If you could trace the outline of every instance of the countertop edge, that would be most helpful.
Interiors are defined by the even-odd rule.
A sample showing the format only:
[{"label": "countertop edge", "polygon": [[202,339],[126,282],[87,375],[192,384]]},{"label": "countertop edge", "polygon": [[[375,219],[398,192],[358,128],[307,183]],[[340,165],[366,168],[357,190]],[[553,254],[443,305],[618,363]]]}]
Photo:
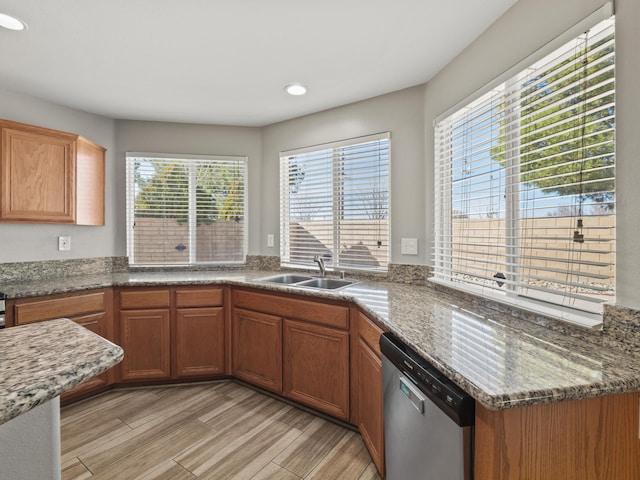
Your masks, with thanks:
[{"label": "countertop edge", "polygon": [[[122,348],[68,319],[60,318],[11,328],[0,332],[0,346],[4,363],[28,362],[27,366],[18,371],[13,364],[5,366],[0,384],[0,425],[72,389],[83,382],[100,374],[119,363],[125,357]],[[43,347],[49,347],[47,354],[54,358],[61,358],[58,364],[48,364],[46,368],[39,363],[24,357],[31,352],[40,352]],[[55,345],[55,341],[64,338],[64,345]],[[78,345],[77,349],[69,350],[73,345]],[[53,341],[47,345],[47,337]],[[11,359],[12,355],[22,357]]]}]

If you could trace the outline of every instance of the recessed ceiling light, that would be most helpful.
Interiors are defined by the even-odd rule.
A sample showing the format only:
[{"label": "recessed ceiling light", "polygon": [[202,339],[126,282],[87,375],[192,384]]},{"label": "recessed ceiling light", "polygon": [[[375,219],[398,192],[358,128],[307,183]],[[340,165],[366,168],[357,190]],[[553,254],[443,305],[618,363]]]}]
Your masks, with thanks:
[{"label": "recessed ceiling light", "polygon": [[285,90],[288,94],[296,96],[304,95],[307,91],[307,89],[304,85],[298,84],[290,84],[285,87]]},{"label": "recessed ceiling light", "polygon": [[27,27],[25,23],[18,19],[12,16],[6,14],[0,13],[0,27],[2,27],[10,30],[19,31],[26,30]]}]

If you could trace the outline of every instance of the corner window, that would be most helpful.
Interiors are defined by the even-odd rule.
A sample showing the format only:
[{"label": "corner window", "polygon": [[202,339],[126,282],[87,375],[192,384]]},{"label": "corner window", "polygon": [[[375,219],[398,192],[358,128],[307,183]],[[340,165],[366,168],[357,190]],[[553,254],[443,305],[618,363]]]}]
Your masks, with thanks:
[{"label": "corner window", "polygon": [[246,230],[246,157],[196,156],[137,153],[127,153],[127,247],[130,266],[154,266],[244,263],[247,251]]},{"label": "corner window", "polygon": [[436,147],[435,151],[436,211],[434,264],[435,280],[587,326],[596,326],[601,323],[602,303],[613,299],[615,288],[615,81],[614,18],[592,25],[589,30],[500,82],[482,95],[438,119],[435,126]]},{"label": "corner window", "polygon": [[389,180],[390,134],[380,134],[290,151],[282,152],[280,158],[281,254],[282,264],[286,266],[312,266],[314,256],[320,255],[329,267],[375,271],[387,271],[389,259]]}]

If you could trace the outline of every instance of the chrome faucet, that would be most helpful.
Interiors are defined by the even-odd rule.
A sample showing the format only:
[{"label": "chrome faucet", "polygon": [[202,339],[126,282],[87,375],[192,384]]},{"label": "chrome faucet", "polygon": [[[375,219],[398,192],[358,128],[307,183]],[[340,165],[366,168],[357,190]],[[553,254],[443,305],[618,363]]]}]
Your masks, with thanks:
[{"label": "chrome faucet", "polygon": [[312,260],[317,263],[319,267],[320,273],[321,276],[324,277],[326,272],[326,269],[323,258],[319,255],[315,255]]}]

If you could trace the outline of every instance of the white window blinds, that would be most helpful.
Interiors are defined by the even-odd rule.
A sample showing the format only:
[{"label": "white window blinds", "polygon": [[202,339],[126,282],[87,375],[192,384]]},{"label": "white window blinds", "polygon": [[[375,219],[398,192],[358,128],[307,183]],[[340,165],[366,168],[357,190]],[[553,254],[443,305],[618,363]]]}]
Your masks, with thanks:
[{"label": "white window blinds", "polygon": [[314,266],[313,258],[316,254],[322,256],[329,267],[383,271],[387,269],[389,258],[389,177],[390,135],[386,133],[281,153],[281,257],[283,265],[296,266]]},{"label": "white window blinds", "polygon": [[218,263],[223,264],[244,262],[247,248],[246,233],[246,157],[197,156],[138,153],[127,153],[127,242],[130,265],[185,265]]},{"label": "white window blinds", "polygon": [[436,123],[436,214],[434,256],[435,280],[471,289],[539,311],[591,326],[601,323],[602,302],[613,299],[615,284],[614,274],[615,254],[615,127],[614,22],[612,18],[594,26],[583,34]]}]

